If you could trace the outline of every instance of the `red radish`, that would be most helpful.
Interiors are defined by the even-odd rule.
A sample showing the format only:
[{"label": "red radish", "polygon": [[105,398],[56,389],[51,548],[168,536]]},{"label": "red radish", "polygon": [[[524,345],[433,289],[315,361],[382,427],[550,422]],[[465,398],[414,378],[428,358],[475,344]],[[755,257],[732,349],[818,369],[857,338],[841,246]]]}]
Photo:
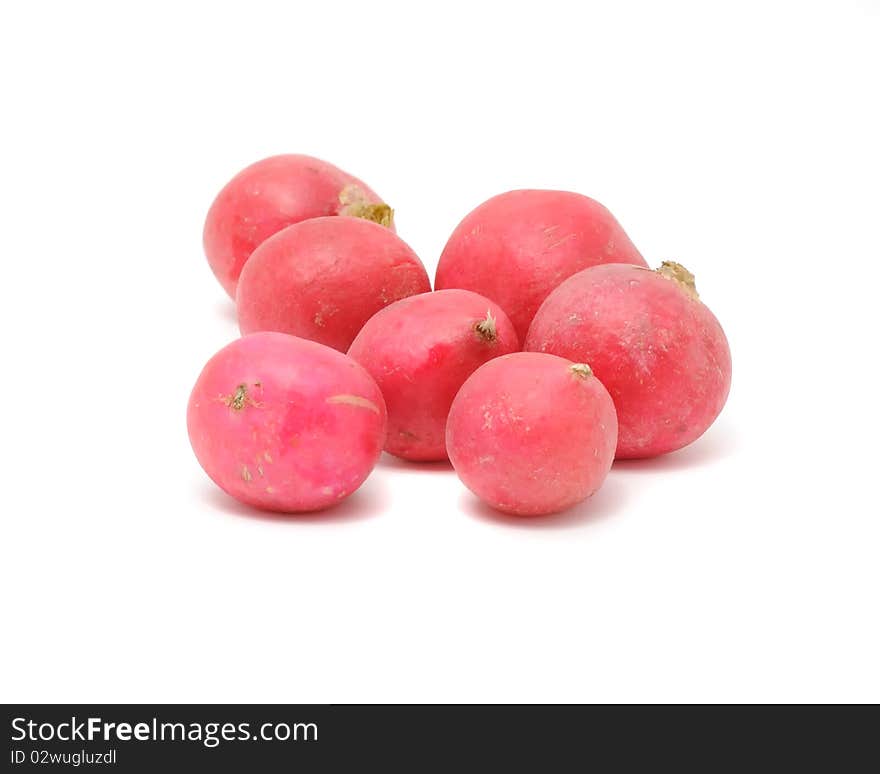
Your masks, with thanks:
[{"label": "red radish", "polygon": [[617,438],[617,421],[612,400],[599,380],[593,376],[589,367],[547,354],[523,352],[504,356],[487,362],[466,381],[452,403],[447,426],[447,447],[452,464],[464,484],[486,503],[501,511],[524,516],[538,516],[563,510],[589,497],[600,487],[612,464]]},{"label": "red radish", "polygon": [[413,296],[397,302],[380,311],[367,322],[352,344],[348,354],[362,364],[378,383],[388,407],[388,433],[385,450],[397,456],[411,460],[443,460],[447,458],[445,443],[446,419],[454,396],[470,374],[489,359],[518,350],[519,342],[512,325],[503,311],[493,302],[475,293],[463,290],[448,290]]},{"label": "red radish", "polygon": [[522,341],[539,306],[553,289],[574,273],[597,264],[624,263],[648,266],[620,225],[605,207],[588,197],[573,192],[546,190],[515,190],[491,198],[468,214],[453,232],[441,255],[435,279],[435,289],[463,288],[478,292],[495,301],[506,311]]},{"label": "red radish", "polygon": [[405,297],[431,290],[429,278],[418,256],[393,232],[367,220],[349,217],[325,217],[312,219],[288,227],[266,240],[253,254],[242,272],[237,293],[238,318],[242,334],[263,330],[280,331],[316,341],[345,352],[366,321],[386,305]]},{"label": "red radish", "polygon": [[270,157],[254,163],[235,176],[220,192],[208,212],[203,233],[204,249],[212,270],[228,294],[234,298],[240,273],[254,249],[271,235],[292,224],[311,218],[332,215],[347,215],[366,218],[393,229],[393,211],[363,182],[329,163],[306,155],[287,154]]},{"label": "red radish", "polygon": [[190,441],[201,466],[219,487],[239,501],[263,509],[286,512],[312,511],[333,505],[354,492],[368,476],[381,452],[386,432],[386,409],[379,387],[359,364],[337,351],[309,341],[279,333],[258,333],[239,339],[220,350],[207,362],[196,383],[189,401],[187,420]]},{"label": "red radish", "polygon": [[727,398],[731,380],[731,358],[726,336],[714,315],[698,298],[692,274],[678,263],[666,262],[656,271],[625,265],[598,266],[579,273],[560,285],[541,306],[528,333],[525,348],[588,362],[614,399],[620,425],[617,458],[650,457],[679,449],[700,437],[718,416]]}]

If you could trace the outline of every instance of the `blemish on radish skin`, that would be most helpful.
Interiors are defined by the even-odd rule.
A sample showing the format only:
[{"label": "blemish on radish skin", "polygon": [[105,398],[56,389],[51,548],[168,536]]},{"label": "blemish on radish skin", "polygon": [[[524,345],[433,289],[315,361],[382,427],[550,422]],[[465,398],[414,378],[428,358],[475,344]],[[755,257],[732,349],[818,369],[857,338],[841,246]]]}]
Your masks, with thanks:
[{"label": "blemish on radish skin", "polygon": [[252,476],[247,466],[243,466],[241,470],[241,476],[242,480],[248,483],[252,481]]},{"label": "blemish on radish skin", "polygon": [[240,384],[233,393],[222,398],[228,407],[236,411],[240,411],[246,405],[247,397],[247,388],[245,384]]},{"label": "blemish on radish skin", "polygon": [[327,398],[325,402],[333,404],[344,404],[356,406],[361,408],[365,408],[372,411],[378,415],[380,411],[377,405],[368,399],[361,396],[346,394],[339,394]]},{"label": "blemish on radish skin", "polygon": [[576,234],[572,233],[568,235],[547,246],[546,250],[551,250],[571,240],[572,239],[576,238]]},{"label": "blemish on radish skin", "polygon": [[339,308],[329,304],[323,303],[313,319],[314,324],[319,327],[324,327],[328,319],[339,313]]},{"label": "blemish on radish skin", "polygon": [[268,463],[271,464],[273,463],[273,459],[269,452],[268,451],[264,451],[263,456],[264,460]]}]

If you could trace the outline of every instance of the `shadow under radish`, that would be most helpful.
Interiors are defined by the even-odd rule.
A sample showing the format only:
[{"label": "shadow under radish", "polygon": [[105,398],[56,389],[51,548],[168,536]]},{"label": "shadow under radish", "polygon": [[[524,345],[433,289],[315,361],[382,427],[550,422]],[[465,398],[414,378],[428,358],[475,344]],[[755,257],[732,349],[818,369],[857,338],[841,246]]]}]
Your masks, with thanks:
[{"label": "shadow under radish", "polygon": [[585,528],[606,520],[623,511],[627,498],[627,486],[617,478],[609,476],[598,491],[590,498],[562,512],[541,516],[518,516],[498,511],[477,498],[474,494],[467,490],[461,495],[459,502],[462,511],[469,516],[483,521],[519,529],[533,530]]},{"label": "shadow under radish", "polygon": [[397,471],[412,472],[418,472],[423,471],[439,473],[451,473],[455,471],[448,459],[440,461],[413,461],[402,459],[383,451],[379,461],[378,466],[385,469]]},{"label": "shadow under radish", "polygon": [[728,427],[709,428],[706,434],[689,445],[679,450],[655,457],[646,459],[616,460],[613,465],[613,471],[629,474],[676,471],[696,468],[715,463],[731,455],[737,448],[736,437]]},{"label": "shadow under radish", "polygon": [[384,481],[373,476],[351,495],[338,503],[323,510],[298,513],[285,513],[263,510],[241,503],[210,483],[205,483],[203,500],[218,511],[232,516],[293,525],[300,524],[324,524],[347,523],[375,517],[389,510],[390,504],[390,494]]},{"label": "shadow under radish", "polygon": [[225,323],[238,327],[238,320],[235,302],[229,298],[223,298],[215,304],[215,312],[218,319]]}]

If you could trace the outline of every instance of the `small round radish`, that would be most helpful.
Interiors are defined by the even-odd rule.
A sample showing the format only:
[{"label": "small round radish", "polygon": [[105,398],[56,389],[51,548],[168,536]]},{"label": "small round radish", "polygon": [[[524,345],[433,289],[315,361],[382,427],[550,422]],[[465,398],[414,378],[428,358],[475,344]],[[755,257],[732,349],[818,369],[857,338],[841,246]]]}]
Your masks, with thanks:
[{"label": "small round radish", "polygon": [[679,449],[700,437],[718,416],[727,398],[731,380],[731,358],[727,340],[718,320],[698,298],[692,274],[677,263],[666,262],[656,271],[625,265],[598,266],[579,273],[560,285],[541,306],[531,326],[525,348],[589,362],[614,399],[620,425],[617,458],[650,457]]},{"label": "small round radish", "polygon": [[365,218],[393,229],[393,212],[377,195],[360,180],[324,161],[305,155],[288,154],[270,157],[254,163],[235,176],[221,191],[211,206],[206,219],[203,236],[204,249],[212,270],[228,294],[234,298],[237,284],[242,268],[255,248],[270,236],[287,226],[310,218],[332,215],[346,215]]},{"label": "small round radish", "polygon": [[386,305],[405,297],[431,290],[429,278],[418,256],[393,232],[367,220],[343,216],[311,219],[288,227],[268,239],[255,250],[241,274],[237,295],[238,318],[242,333],[271,330],[293,334],[345,351],[366,321]]},{"label": "small round radish", "polygon": [[493,197],[469,213],[453,232],[440,257],[435,284],[436,289],[463,288],[478,292],[495,301],[506,311],[522,341],[537,309],[550,292],[564,280],[580,270],[602,263],[628,263],[643,266],[647,265],[620,225],[605,207],[590,198],[573,192],[546,190],[515,190]]},{"label": "small round radish", "polygon": [[279,333],[260,333],[240,338],[222,349],[207,362],[196,383],[189,401],[187,419],[189,437],[197,459],[212,480],[231,496],[254,507],[283,512],[313,511],[332,505],[354,492],[368,476],[381,452],[386,432],[386,409],[379,387],[358,363],[336,351],[316,343]]},{"label": "small round radish", "polygon": [[445,443],[446,419],[454,396],[470,374],[489,359],[518,350],[519,342],[512,325],[503,311],[493,302],[475,293],[463,290],[449,290],[413,296],[390,305],[371,318],[356,337],[348,354],[362,364],[377,382],[384,395],[388,409],[388,432],[385,451],[409,460],[442,460],[447,458]]},{"label": "small round radish", "polygon": [[446,438],[450,460],[463,483],[482,500],[502,511],[526,517],[559,512],[589,497],[600,487],[612,464],[617,437],[617,421],[612,399],[588,366],[547,354],[521,352],[493,359],[474,372],[455,397],[449,415]]}]

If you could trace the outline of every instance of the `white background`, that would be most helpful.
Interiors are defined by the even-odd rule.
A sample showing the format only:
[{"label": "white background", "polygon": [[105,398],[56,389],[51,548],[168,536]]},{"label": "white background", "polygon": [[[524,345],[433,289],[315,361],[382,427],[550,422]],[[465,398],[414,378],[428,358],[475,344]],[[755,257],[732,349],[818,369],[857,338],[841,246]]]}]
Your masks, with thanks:
[{"label": "white background", "polygon": [[[878,317],[880,177],[880,2],[564,3],[16,3],[0,11],[3,389],[0,698],[6,701],[879,701]],[[187,395],[206,358],[238,334],[232,308],[200,252],[202,220],[215,193],[240,167],[278,151],[320,155],[364,179],[396,207],[399,232],[433,270],[447,235],[468,210],[493,194],[520,186],[579,190],[609,205],[652,265],[671,257],[694,270],[702,297],[726,327],[734,358],[734,383],[727,409],[706,436],[687,450],[651,462],[618,464],[594,500],[563,516],[535,522],[505,520],[477,504],[445,465],[408,465],[385,458],[361,490],[334,512],[298,518],[261,517],[215,491],[190,452],[184,423]]]}]

